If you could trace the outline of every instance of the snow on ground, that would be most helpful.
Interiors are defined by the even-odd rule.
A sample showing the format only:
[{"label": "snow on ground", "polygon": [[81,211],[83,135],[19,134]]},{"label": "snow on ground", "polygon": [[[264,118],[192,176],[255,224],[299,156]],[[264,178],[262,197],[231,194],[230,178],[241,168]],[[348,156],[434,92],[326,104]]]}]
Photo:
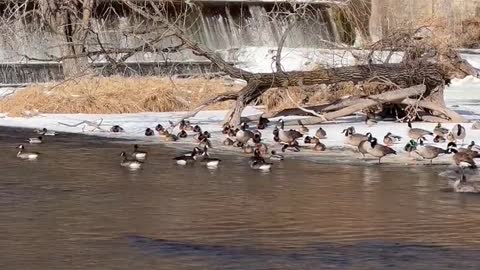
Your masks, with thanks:
[{"label": "snow on ground", "polygon": [[[45,128],[61,132],[69,132],[100,136],[138,140],[144,143],[164,143],[179,148],[185,149],[193,147],[193,138],[188,138],[172,143],[165,143],[158,136],[147,137],[143,134],[147,127],[153,128],[159,123],[168,127],[168,120],[177,121],[185,112],[168,112],[161,113],[111,114],[107,115],[81,114],[42,114],[38,116],[28,118],[10,117],[0,114],[0,126],[7,126],[33,128]],[[321,141],[328,147],[326,152],[314,152],[302,143],[303,150],[299,153],[295,153],[287,151],[286,156],[324,162],[332,162],[354,164],[361,164],[365,162],[359,159],[359,155],[350,150],[344,143],[345,138],[340,132],[347,127],[354,126],[359,133],[371,132],[381,143],[385,134],[391,132],[404,138],[401,143],[392,147],[398,152],[398,156],[386,157],[382,162],[395,164],[416,163],[403,151],[403,147],[408,141],[407,136],[408,128],[406,124],[383,121],[372,127],[367,127],[363,121],[364,116],[354,116],[321,125],[327,132],[328,138]],[[465,116],[470,120],[480,120],[480,78],[468,77],[462,80],[453,80],[451,85],[445,90],[445,98],[447,106]],[[204,111],[189,120],[193,123],[200,125],[202,129],[212,132],[212,141],[216,150],[226,150],[239,154],[241,150],[231,147],[225,148],[221,143],[225,137],[221,132],[221,123],[227,111]],[[115,133],[96,131],[91,131],[92,127],[81,125],[73,128],[58,124],[61,122],[73,125],[85,120],[98,121],[103,118],[102,127],[107,130],[114,125],[120,125],[125,129],[125,133]],[[272,125],[267,129],[262,131],[265,143],[278,150],[281,146],[274,144],[272,132],[277,119],[271,119]],[[471,130],[471,123],[462,123],[467,129],[466,144],[475,139],[480,143],[480,130]],[[288,64],[288,69],[303,69],[297,65],[305,65],[305,62],[299,63],[296,56],[287,61],[283,62]],[[258,108],[247,107],[243,116],[260,114],[262,111]],[[435,123],[413,123],[414,127],[433,130]],[[273,52],[256,48],[258,52],[251,52],[258,57],[263,53],[266,60]],[[253,69],[268,71],[265,61],[258,61],[258,65],[253,65]],[[436,164],[451,164],[451,157],[445,156],[436,160]],[[320,125],[309,126],[311,136]],[[287,60],[289,55],[295,56],[295,52],[287,50],[284,55]],[[474,64],[480,64],[476,58],[465,57]],[[298,125],[289,125],[285,128],[298,128]],[[452,128],[455,124],[443,124],[448,128]],[[287,117],[291,119],[300,119],[303,117]],[[428,138],[428,143],[432,143],[432,138]],[[447,144],[437,144],[445,148]],[[299,53],[306,53],[301,49]],[[376,163],[374,159],[369,163]]]}]

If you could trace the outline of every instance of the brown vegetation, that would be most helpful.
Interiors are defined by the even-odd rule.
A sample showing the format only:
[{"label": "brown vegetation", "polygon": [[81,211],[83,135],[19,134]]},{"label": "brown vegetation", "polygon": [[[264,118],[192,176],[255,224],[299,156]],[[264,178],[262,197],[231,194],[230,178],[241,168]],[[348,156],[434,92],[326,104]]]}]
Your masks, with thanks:
[{"label": "brown vegetation", "polygon": [[[0,111],[8,113],[12,116],[21,116],[27,111],[37,110],[41,113],[122,113],[145,112],[182,111],[193,109],[203,101],[225,91],[238,91],[242,85],[228,84],[222,79],[175,79],[151,77],[125,78],[121,77],[95,77],[76,80],[72,80],[56,84],[38,84],[30,86],[14,95],[0,101]],[[211,109],[225,109],[231,107],[231,101],[211,105]]]}]

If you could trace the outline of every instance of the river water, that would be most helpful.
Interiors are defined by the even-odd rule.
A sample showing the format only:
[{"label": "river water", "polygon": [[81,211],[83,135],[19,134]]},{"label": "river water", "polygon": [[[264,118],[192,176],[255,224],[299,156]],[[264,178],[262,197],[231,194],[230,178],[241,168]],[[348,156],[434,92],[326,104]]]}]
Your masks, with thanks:
[{"label": "river water", "polygon": [[130,149],[130,144],[108,141],[104,139],[74,135],[60,135],[30,149],[43,153],[38,161],[22,161],[15,158],[17,143],[32,134],[25,130],[1,129],[0,138],[0,269],[282,269],[477,269],[480,264],[480,196],[444,192],[445,179],[438,176],[443,167],[409,167],[377,165],[355,166],[315,163],[289,159],[277,164],[269,174],[250,170],[244,156],[222,155],[223,165],[215,171],[201,166],[179,167],[171,159],[179,151],[159,145],[143,146],[150,154],[143,170],[132,172],[119,167],[119,152]]}]

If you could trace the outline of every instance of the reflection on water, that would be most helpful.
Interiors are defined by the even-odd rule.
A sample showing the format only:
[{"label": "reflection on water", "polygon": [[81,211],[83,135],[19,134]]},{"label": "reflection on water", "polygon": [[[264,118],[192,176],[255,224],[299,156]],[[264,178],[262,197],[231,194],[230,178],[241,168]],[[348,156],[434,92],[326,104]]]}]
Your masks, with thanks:
[{"label": "reflection on water", "polygon": [[178,151],[156,145],[146,146],[150,156],[143,170],[131,172],[120,167],[118,154],[129,146],[76,136],[55,138],[46,144],[32,147],[43,154],[38,161],[31,162],[15,159],[16,143],[28,133],[0,134],[0,172],[0,260],[3,269],[382,269],[388,267],[394,269],[476,269],[480,262],[480,234],[478,228],[480,217],[480,196],[440,192],[446,180],[438,176],[440,167],[337,166],[290,160],[277,164],[273,171],[267,174],[251,170],[242,156],[220,156],[225,162],[218,170],[209,170],[201,166],[179,168],[171,159]]}]

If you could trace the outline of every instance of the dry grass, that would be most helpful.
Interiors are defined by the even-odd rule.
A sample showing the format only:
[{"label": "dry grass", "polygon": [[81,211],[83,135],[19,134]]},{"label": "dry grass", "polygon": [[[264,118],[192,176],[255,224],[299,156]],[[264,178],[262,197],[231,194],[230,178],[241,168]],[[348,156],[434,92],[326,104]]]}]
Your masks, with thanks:
[{"label": "dry grass", "polygon": [[[241,89],[241,85],[227,85],[223,79],[175,79],[152,77],[127,78],[119,77],[95,77],[72,81],[68,81],[57,84],[41,84],[33,85],[8,98],[0,100],[0,111],[8,113],[12,116],[19,116],[24,115],[26,111],[32,111],[37,110],[41,113],[123,113],[146,112],[180,111],[192,109],[198,105],[204,100],[226,91],[236,91]],[[219,109],[230,108],[231,102],[224,102],[210,107],[210,109]]]}]

